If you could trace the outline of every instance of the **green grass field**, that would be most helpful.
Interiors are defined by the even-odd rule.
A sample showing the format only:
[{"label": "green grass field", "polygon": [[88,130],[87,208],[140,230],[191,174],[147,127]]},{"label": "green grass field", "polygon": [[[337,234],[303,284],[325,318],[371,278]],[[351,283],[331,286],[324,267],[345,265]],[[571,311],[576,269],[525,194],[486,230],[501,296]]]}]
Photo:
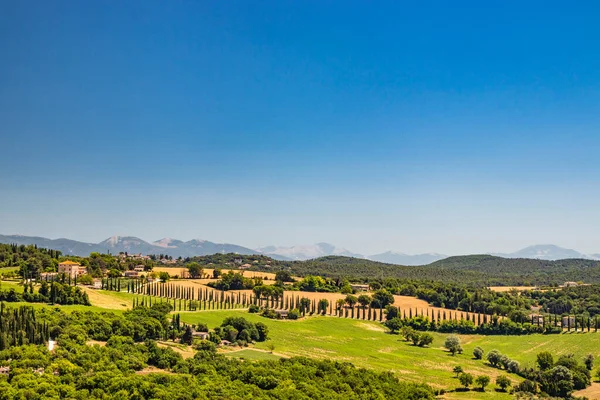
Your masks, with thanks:
[{"label": "green grass field", "polygon": [[253,349],[242,349],[244,350],[234,351],[224,353],[225,356],[230,357],[242,358],[246,360],[279,360],[281,357],[275,354],[270,354],[272,353],[257,350]]},{"label": "green grass field", "polygon": [[18,281],[12,280],[4,280],[0,281],[0,290],[6,290],[15,289],[16,292],[21,293],[23,292],[23,285],[21,285]]}]

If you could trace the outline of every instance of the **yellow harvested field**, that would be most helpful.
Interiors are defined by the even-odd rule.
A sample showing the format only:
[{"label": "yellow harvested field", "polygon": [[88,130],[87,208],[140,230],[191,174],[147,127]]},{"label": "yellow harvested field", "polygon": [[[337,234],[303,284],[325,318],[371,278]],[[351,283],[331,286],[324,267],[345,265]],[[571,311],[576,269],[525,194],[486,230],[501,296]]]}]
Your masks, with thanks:
[{"label": "yellow harvested field", "polygon": [[159,347],[170,348],[178,353],[182,355],[183,358],[190,358],[194,356],[195,352],[190,346],[187,346],[170,342],[163,341],[159,341],[157,344]]},{"label": "yellow harvested field", "polygon": [[[275,281],[275,273],[262,272],[256,271],[240,270],[222,269],[222,273],[226,273],[231,271],[235,272],[240,273],[245,277],[249,278],[253,278],[258,277],[266,280]],[[180,267],[154,267],[153,270],[155,272],[167,272],[170,276],[187,277],[187,269]],[[204,275],[212,278],[214,269],[205,268],[203,271]],[[208,279],[209,281],[212,279]]]},{"label": "yellow harvested field", "polygon": [[594,382],[588,387],[586,389],[574,392],[573,395],[579,397],[585,397],[591,400],[596,400],[600,399],[600,383]]},{"label": "yellow harvested field", "polygon": [[117,310],[124,310],[128,309],[132,306],[125,301],[121,301],[114,296],[111,292],[107,292],[102,290],[93,289],[85,287],[81,288],[86,292],[91,303],[95,306],[108,309]]},{"label": "yellow harvested field", "polygon": [[174,375],[176,374],[170,371],[166,370],[164,370],[153,366],[149,366],[141,370],[135,372],[136,375],[145,375],[157,373],[170,375]]},{"label": "yellow harvested field", "polygon": [[489,289],[496,292],[508,292],[514,290],[520,291],[524,291],[536,289],[536,287],[532,286],[490,286]]}]

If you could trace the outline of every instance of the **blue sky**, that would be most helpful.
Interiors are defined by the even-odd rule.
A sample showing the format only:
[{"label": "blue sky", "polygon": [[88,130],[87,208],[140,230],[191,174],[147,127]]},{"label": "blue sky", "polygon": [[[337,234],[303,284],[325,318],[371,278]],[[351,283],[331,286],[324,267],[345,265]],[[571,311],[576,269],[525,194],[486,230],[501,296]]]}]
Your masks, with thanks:
[{"label": "blue sky", "polygon": [[600,222],[600,52],[599,4],[586,1],[567,7],[564,2],[391,2],[193,1],[169,2],[149,1],[117,1],[1,2],[0,7],[0,170],[0,233],[16,233],[99,241],[111,235],[134,235],[150,241],[166,236],[183,239],[202,238],[251,246],[330,242],[357,252],[374,253],[391,249],[411,253],[434,251],[449,254],[515,250],[534,243],[553,243],[587,252],[600,252],[598,233]]}]

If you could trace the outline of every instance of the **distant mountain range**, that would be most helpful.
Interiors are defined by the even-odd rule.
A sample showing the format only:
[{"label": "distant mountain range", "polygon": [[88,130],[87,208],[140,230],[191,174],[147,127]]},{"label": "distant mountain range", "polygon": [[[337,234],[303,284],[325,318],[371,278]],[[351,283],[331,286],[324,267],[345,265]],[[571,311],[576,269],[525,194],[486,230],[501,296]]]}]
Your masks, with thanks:
[{"label": "distant mountain range", "polygon": [[[164,238],[151,243],[136,237],[124,236],[113,236],[99,243],[87,243],[63,238],[57,239],[17,235],[0,235],[0,243],[35,244],[40,247],[56,249],[67,255],[86,256],[93,252],[117,254],[121,252],[149,254],[165,254],[175,257],[188,257],[208,255],[218,253],[265,254],[275,259],[288,261],[293,260],[306,260],[335,255],[367,259],[384,263],[410,266],[425,265],[447,258],[447,254],[429,253],[412,255],[390,251],[373,255],[363,255],[326,243],[319,243],[312,245],[302,245],[286,247],[269,246],[253,249],[233,244],[223,243],[218,243],[197,239],[186,241],[168,238]],[[575,258],[596,260],[600,260],[600,253],[594,254],[584,254],[571,249],[562,248],[555,245],[534,245],[512,253],[489,253],[496,256],[508,258],[524,258],[548,260],[571,259]]]},{"label": "distant mountain range", "polygon": [[41,237],[31,237],[19,235],[0,235],[0,243],[35,244],[41,247],[56,249],[67,255],[86,256],[93,252],[117,254],[121,252],[149,254],[165,254],[175,257],[189,257],[219,253],[257,254],[255,250],[232,244],[218,243],[195,239],[185,242],[178,240],[166,238],[150,243],[136,237],[120,236],[113,236],[99,243],[88,243],[67,239],[49,239]]},{"label": "distant mountain range", "polygon": [[313,259],[333,255],[337,255],[358,258],[365,258],[363,255],[351,252],[346,249],[337,247],[328,243],[318,243],[313,245],[301,245],[289,247],[281,247],[269,246],[255,249],[256,251],[274,258],[283,258],[287,260],[302,260]]}]

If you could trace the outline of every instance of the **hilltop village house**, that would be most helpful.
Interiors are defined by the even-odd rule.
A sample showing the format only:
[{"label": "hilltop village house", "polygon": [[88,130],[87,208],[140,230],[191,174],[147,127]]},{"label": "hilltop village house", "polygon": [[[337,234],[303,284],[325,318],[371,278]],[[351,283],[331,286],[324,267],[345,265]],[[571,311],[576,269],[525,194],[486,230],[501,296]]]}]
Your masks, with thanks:
[{"label": "hilltop village house", "polygon": [[356,292],[369,291],[370,287],[368,284],[350,284],[351,289]]},{"label": "hilltop village house", "polygon": [[59,263],[58,268],[58,274],[65,274],[73,278],[83,275],[87,273],[87,268],[79,264],[79,263],[67,260]]}]

